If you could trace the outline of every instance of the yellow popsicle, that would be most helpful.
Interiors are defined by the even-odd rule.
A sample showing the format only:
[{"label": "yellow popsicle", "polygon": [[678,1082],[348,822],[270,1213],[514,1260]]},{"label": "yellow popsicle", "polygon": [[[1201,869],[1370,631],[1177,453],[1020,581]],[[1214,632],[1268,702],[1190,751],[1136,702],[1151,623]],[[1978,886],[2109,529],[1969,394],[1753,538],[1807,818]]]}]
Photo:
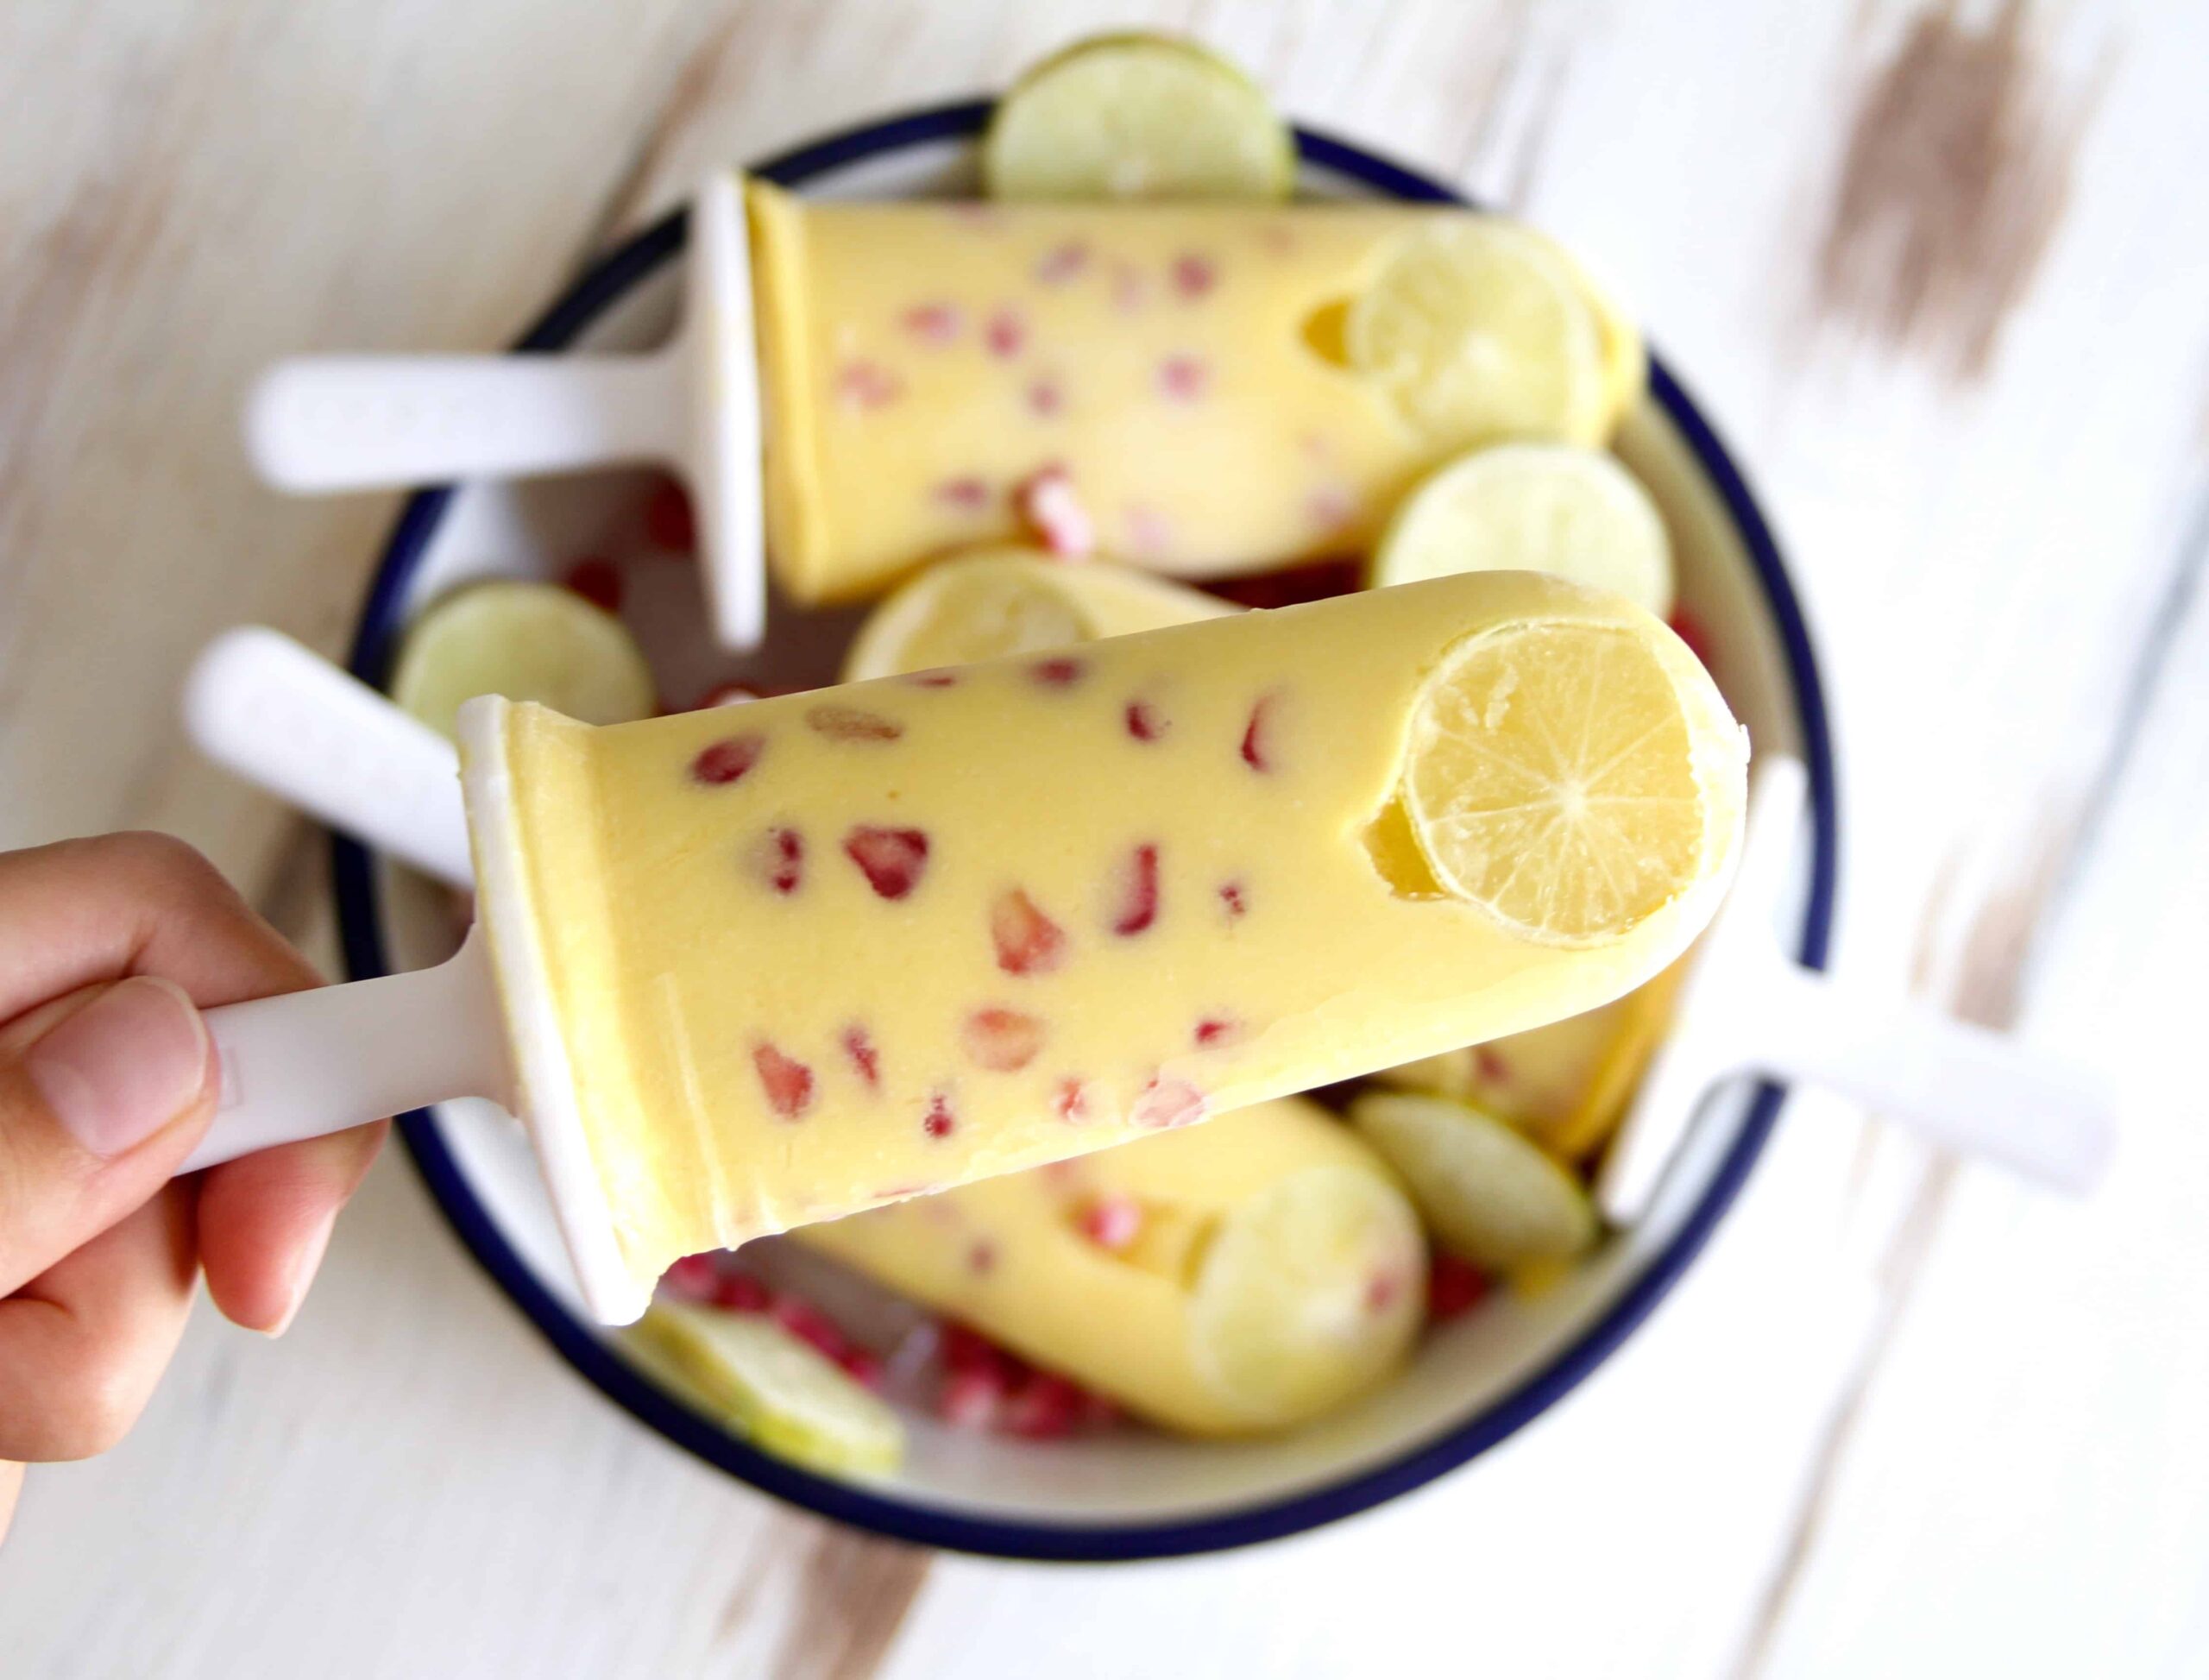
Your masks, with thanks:
[{"label": "yellow popsicle", "polygon": [[560,1117],[587,1142],[624,1264],[645,1284],[677,1256],[1065,1156],[1594,1008],[1662,969],[1709,919],[1739,835],[1746,747],[1707,673],[1667,629],[1627,602],[1529,573],[1485,573],[1161,630],[1072,650],[599,729],[489,698],[463,714],[463,749],[482,907],[530,1114]]},{"label": "yellow popsicle", "polygon": [[1416,1213],[1385,1166],[1363,1141],[1312,1103],[1287,1098],[1107,1151],[806,1228],[799,1239],[907,1295],[979,1328],[1037,1363],[1073,1377],[1158,1425],[1196,1434],[1243,1433],[1300,1423],[1377,1384],[1401,1362],[1422,1320],[1425,1249]]}]

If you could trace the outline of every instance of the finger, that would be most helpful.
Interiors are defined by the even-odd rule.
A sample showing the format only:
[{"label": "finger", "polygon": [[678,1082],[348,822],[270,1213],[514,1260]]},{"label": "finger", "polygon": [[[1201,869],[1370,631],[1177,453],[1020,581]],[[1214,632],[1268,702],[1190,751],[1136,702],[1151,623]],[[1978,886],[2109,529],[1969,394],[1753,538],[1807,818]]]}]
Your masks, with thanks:
[{"label": "finger", "polygon": [[296,1144],[265,1150],[211,1169],[204,1175],[199,1200],[199,1249],[210,1295],[226,1317],[245,1327],[280,1335],[294,1317],[316,1274],[337,1213],[366,1174],[387,1128],[380,1123]]},{"label": "finger", "polygon": [[0,1293],[13,1293],[160,1192],[204,1131],[213,1107],[217,1072],[206,1029],[191,1000],[169,981],[135,976],[110,986],[72,994],[0,1029]]},{"label": "finger", "polygon": [[39,1462],[88,1457],[114,1445],[136,1419],[172,1356],[188,1315],[196,1277],[192,1185],[173,1184],[0,1304],[0,1460]]},{"label": "finger", "polygon": [[162,834],[133,834],[78,840],[0,856],[0,1020],[6,1020],[60,993],[133,974],[154,974],[174,981],[202,1007],[312,986],[319,978],[300,956],[242,901],[216,869],[185,843]]}]

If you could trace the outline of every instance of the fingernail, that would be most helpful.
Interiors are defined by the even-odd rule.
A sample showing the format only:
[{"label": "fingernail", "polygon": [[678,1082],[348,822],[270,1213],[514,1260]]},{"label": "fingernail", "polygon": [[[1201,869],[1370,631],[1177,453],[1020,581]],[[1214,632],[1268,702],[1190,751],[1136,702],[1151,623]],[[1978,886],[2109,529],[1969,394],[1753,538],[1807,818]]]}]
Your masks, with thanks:
[{"label": "fingernail", "polygon": [[304,1303],[333,1233],[336,1214],[334,1208],[304,1243],[293,1263],[288,1286],[289,1301],[276,1323],[264,1331],[270,1339],[280,1337],[288,1330]]},{"label": "fingernail", "polygon": [[183,991],[167,981],[135,976],[114,986],[37,1041],[25,1055],[24,1070],[60,1123],[90,1153],[106,1159],[124,1154],[175,1119],[200,1096],[208,1079],[209,1039],[198,1012]]}]

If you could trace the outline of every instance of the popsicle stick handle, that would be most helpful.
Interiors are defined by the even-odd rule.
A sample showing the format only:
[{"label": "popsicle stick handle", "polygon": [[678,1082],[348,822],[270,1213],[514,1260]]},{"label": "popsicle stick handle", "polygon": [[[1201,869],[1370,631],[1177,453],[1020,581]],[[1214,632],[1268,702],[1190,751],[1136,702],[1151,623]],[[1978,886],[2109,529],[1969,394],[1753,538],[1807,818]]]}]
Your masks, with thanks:
[{"label": "popsicle stick handle", "polygon": [[459,954],[435,968],[225,1006],[206,1011],[205,1019],[219,1059],[221,1089],[214,1123],[179,1171],[191,1172],[275,1145],[324,1136],[455,1097],[478,1096],[509,1101],[503,1029],[480,930],[471,931]]},{"label": "popsicle stick handle", "polygon": [[1869,999],[1819,973],[1787,963],[1768,972],[1738,1001],[1758,1018],[1740,1027],[1751,1067],[1772,1075],[1805,1080],[1853,1098],[1943,1148],[2009,1168],[2051,1188],[2081,1194],[2099,1182],[2114,1145],[2115,1119],[2106,1080],[2027,1049],[2011,1038],[1920,1006]]},{"label": "popsicle stick handle", "polygon": [[292,359],[277,364],[261,377],[248,402],[245,427],[248,451],[258,472],[274,486],[299,493],[393,488],[472,478],[555,474],[613,463],[677,461],[685,452],[691,418],[680,347],[647,356],[598,357],[530,355],[465,357],[332,356]]},{"label": "popsicle stick handle", "polygon": [[225,632],[207,645],[187,677],[182,706],[188,734],[207,757],[328,824],[370,842],[450,884],[472,884],[469,844],[459,792],[457,755],[452,743],[330,662],[272,629],[245,627]]}]

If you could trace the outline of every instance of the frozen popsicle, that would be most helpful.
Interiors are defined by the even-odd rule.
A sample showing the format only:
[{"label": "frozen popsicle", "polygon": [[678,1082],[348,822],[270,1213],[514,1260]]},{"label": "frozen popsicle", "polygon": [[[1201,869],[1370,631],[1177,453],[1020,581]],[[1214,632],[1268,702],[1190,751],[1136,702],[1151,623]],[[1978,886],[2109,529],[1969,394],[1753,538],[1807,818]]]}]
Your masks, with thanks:
[{"label": "frozen popsicle", "polygon": [[1035,533],[1167,574],[1201,576],[1254,570],[1367,546],[1399,497],[1421,473],[1470,444],[1518,434],[1597,442],[1617,417],[1604,320],[1566,261],[1537,236],[1493,218],[1435,206],[1037,204],[806,202],[756,180],[748,184],[765,416],[767,548],[784,586],[803,603],[865,597],[943,550]]},{"label": "frozen popsicle", "polygon": [[1301,1423],[1379,1382],[1402,1361],[1419,1326],[1426,1252],[1417,1214],[1382,1161],[1358,1136],[1309,1101],[1289,1098],[1259,1104],[1202,1126],[805,1229],[799,1239],[903,1293],[973,1325],[1027,1357],[1109,1395],[1153,1423],[1192,1434],[1242,1433]]},{"label": "frozen popsicle", "polygon": [[620,1260],[639,1295],[675,1257],[1063,1157],[1591,1008],[1643,981],[1675,956],[1714,908],[1740,821],[1745,745],[1705,672],[1667,629],[1626,602],[1535,575],[1496,572],[1162,630],[1077,649],[599,729],[492,698],[470,703],[461,730],[480,904],[517,1054],[521,1104],[540,1134],[584,1140]]}]

